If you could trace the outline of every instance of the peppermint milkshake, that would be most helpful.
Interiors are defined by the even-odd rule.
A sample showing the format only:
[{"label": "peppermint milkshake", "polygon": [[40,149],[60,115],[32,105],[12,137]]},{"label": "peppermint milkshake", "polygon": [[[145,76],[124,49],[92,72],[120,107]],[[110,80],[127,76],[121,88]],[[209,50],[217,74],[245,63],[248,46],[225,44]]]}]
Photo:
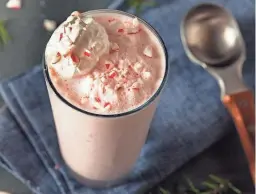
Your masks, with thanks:
[{"label": "peppermint milkshake", "polygon": [[84,13],[74,12],[55,30],[46,47],[45,56],[45,76],[50,100],[55,122],[60,147],[63,158],[74,177],[79,181],[90,186],[104,186],[114,184],[130,172],[136,161],[145,142],[158,99],[167,75],[167,59],[163,43],[152,27],[142,20],[125,12],[110,10],[97,10]]}]

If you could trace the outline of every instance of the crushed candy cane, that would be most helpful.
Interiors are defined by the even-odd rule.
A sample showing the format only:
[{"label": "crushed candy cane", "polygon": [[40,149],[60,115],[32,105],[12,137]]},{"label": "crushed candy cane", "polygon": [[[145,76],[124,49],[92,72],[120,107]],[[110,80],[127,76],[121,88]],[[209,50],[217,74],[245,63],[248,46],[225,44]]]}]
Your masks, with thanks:
[{"label": "crushed candy cane", "polygon": [[135,27],[139,27],[139,21],[137,17],[133,19],[132,22],[133,26]]},{"label": "crushed candy cane", "polygon": [[111,43],[111,47],[112,51],[118,51],[119,49],[119,47],[117,43]]},{"label": "crushed candy cane", "polygon": [[73,53],[71,53],[71,56],[70,56],[72,60],[75,64],[78,64],[80,62],[80,58],[78,56]]},{"label": "crushed candy cane", "polygon": [[89,57],[91,56],[91,52],[89,50],[85,49],[84,52],[84,56]]},{"label": "crushed candy cane", "polygon": [[117,76],[117,74],[114,70],[112,73],[111,71],[111,75],[110,73],[109,78],[113,79],[113,78]]},{"label": "crushed candy cane", "polygon": [[[46,51],[46,55],[50,52],[51,68],[55,71],[49,71],[52,79],[59,83],[64,82],[61,84],[55,85],[62,95],[77,106],[87,111],[96,112],[100,114],[107,114],[123,112],[140,105],[146,101],[154,92],[161,83],[162,77],[161,69],[162,65],[159,53],[161,50],[161,44],[157,48],[155,42],[149,36],[156,36],[143,29],[145,27],[138,18],[132,18],[122,19],[115,17],[104,17],[100,16],[99,19],[93,15],[87,16],[78,12],[73,12],[67,19],[54,33],[48,44]],[[72,95],[67,94],[72,90]],[[73,95],[75,99],[71,99]]]},{"label": "crushed candy cane", "polygon": [[149,72],[142,72],[142,78],[145,80],[147,80],[151,78],[151,73]]},{"label": "crushed candy cane", "polygon": [[136,62],[133,67],[133,69],[136,73],[140,73],[143,67],[143,66],[140,62]]},{"label": "crushed candy cane", "polygon": [[106,69],[109,69],[111,65],[112,64],[108,63],[106,65],[105,63]]},{"label": "crushed candy cane", "polygon": [[152,46],[146,46],[143,52],[144,55],[151,58],[153,57],[153,50]]},{"label": "crushed candy cane", "polygon": [[59,41],[61,41],[63,37],[63,33],[60,33]]},{"label": "crushed candy cane", "polygon": [[129,23],[128,21],[127,26],[127,34],[133,35],[131,34],[137,34],[141,31],[138,18],[134,18],[132,21],[132,23]]},{"label": "crushed candy cane", "polygon": [[122,33],[124,32],[124,29],[121,28],[117,30],[117,32]]}]

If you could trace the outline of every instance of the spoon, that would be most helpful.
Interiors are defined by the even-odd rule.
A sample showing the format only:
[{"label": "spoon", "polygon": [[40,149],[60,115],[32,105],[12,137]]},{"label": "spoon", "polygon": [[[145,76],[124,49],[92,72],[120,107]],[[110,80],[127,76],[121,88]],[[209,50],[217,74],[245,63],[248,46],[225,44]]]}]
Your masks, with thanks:
[{"label": "spoon", "polygon": [[246,51],[244,41],[240,32],[237,22],[229,12],[222,7],[218,5],[208,3],[204,3],[194,7],[188,12],[183,21],[181,27],[181,39],[186,52],[191,61],[200,65],[212,75],[217,80],[221,90],[221,99],[223,103],[229,111],[232,116],[238,132],[245,153],[249,164],[249,168],[254,182],[255,184],[255,119],[254,96],[251,90],[244,84],[242,76],[242,69],[245,58]]}]

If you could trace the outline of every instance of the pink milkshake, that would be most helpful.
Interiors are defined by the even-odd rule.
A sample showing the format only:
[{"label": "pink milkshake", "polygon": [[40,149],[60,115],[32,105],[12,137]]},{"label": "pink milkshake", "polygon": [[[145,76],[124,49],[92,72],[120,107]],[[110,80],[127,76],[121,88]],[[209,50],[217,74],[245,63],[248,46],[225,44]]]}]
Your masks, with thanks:
[{"label": "pink milkshake", "polygon": [[123,12],[111,10],[96,10],[83,13],[74,12],[56,30],[48,42],[45,53],[45,74],[48,91],[54,118],[60,147],[63,158],[74,177],[81,182],[90,186],[99,186],[115,184],[119,180],[125,177],[132,169],[139,155],[147,136],[150,124],[155,111],[159,96],[167,76],[167,58],[163,43],[155,31],[144,21],[132,15]]}]

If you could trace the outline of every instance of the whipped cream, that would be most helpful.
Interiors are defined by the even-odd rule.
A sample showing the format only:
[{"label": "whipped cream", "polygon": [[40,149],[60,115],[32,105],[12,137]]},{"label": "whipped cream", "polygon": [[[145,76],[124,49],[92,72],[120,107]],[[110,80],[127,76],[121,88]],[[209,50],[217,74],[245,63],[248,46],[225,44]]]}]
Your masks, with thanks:
[{"label": "whipped cream", "polygon": [[142,104],[150,98],[158,88],[163,78],[165,61],[161,48],[157,42],[153,39],[154,35],[141,24],[137,18],[120,18],[114,15],[102,16],[90,16],[81,14],[74,12],[67,19],[53,34],[46,48],[46,60],[50,74],[56,88],[66,99],[80,108],[92,112],[96,112],[102,114],[107,114],[125,112],[135,108]]},{"label": "whipped cream", "polygon": [[51,62],[51,64],[54,64],[53,68],[57,71],[58,74],[64,78],[72,78],[74,75],[82,73],[87,73],[92,70],[97,63],[100,57],[104,54],[109,52],[110,42],[109,44],[108,36],[103,26],[96,22],[93,18],[89,16],[83,17],[83,15],[75,12],[68,17],[64,24],[60,26],[54,34],[55,38],[52,39],[54,40],[48,47],[46,55]]}]

